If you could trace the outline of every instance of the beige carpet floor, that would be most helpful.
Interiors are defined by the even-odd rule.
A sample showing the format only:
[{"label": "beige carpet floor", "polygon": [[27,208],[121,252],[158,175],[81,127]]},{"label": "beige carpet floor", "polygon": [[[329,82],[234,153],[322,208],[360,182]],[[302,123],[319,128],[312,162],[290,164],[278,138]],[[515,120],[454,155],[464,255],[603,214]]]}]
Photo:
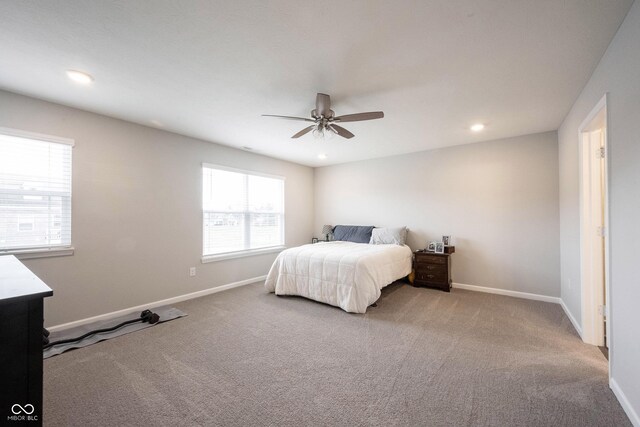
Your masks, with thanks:
[{"label": "beige carpet floor", "polygon": [[451,294],[397,283],[385,289],[381,300],[364,315],[348,314],[336,308],[295,297],[279,297],[265,292],[262,284],[254,284],[175,305],[190,316],[45,360],[45,426],[199,425],[242,426],[262,425],[285,426],[333,425],[368,426],[622,426],[631,425],[607,384],[607,362],[598,348],[583,344],[559,305],[454,289]]}]

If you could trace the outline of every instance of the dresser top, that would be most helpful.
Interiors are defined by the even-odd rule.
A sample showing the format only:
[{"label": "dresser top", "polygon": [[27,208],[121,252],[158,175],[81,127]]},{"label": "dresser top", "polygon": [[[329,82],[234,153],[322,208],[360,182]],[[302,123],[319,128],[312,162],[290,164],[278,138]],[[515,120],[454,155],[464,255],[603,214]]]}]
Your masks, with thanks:
[{"label": "dresser top", "polygon": [[53,292],[47,285],[32,272],[13,255],[4,255],[0,257],[0,302],[15,299],[42,297],[52,296]]}]

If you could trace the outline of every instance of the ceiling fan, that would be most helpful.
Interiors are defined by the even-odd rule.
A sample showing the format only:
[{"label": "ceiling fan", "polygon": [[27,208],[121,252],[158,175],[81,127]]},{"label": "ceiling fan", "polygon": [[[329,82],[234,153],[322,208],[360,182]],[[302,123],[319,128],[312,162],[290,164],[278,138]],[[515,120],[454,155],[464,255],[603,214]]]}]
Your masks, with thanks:
[{"label": "ceiling fan", "polygon": [[306,127],[291,137],[298,138],[313,130],[314,136],[319,137],[330,136],[334,134],[349,139],[355,136],[346,129],[338,125],[337,123],[351,122],[369,120],[384,118],[384,113],[380,111],[376,112],[369,112],[352,114],[335,117],[334,111],[330,109],[330,96],[326,94],[317,93],[316,102],[316,108],[311,111],[311,118],[307,118],[275,115],[263,114],[263,116],[280,118],[290,120],[312,122],[315,124]]}]

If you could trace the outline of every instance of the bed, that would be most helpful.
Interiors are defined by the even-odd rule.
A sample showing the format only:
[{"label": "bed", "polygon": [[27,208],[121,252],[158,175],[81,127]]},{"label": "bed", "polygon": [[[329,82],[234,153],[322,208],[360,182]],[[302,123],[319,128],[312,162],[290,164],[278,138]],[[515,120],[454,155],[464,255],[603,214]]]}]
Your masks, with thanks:
[{"label": "bed", "polygon": [[404,244],[380,244],[358,243],[347,241],[332,241],[305,245],[284,250],[280,253],[269,271],[265,284],[267,291],[282,295],[293,295],[300,296],[339,307],[348,312],[355,313],[365,313],[367,308],[378,300],[381,294],[381,289],[399,279],[408,275],[411,271],[412,250]]}]

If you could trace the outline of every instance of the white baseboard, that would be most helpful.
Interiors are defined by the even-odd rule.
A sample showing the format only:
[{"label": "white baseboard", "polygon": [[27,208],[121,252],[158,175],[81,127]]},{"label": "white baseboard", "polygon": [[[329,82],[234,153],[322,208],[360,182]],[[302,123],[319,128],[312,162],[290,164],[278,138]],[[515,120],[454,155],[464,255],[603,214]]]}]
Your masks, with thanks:
[{"label": "white baseboard", "polygon": [[63,330],[97,321],[107,320],[132,313],[141,311],[145,309],[163,306],[180,302],[227,290],[261,281],[266,279],[266,275],[255,277],[232,283],[199,291],[170,298],[145,304],[108,313],[63,324],[57,325],[47,328],[51,332]]},{"label": "white baseboard", "polygon": [[494,288],[472,285],[457,283],[452,283],[453,288],[463,289],[473,291],[482,292],[501,295],[514,297],[560,304],[561,300],[560,298],[530,293]]},{"label": "white baseboard", "polygon": [[611,388],[634,427],[640,427],[640,418],[634,409],[614,378],[610,378],[609,384]]},{"label": "white baseboard", "polygon": [[568,308],[565,304],[563,300],[561,298],[560,303],[560,304],[564,311],[566,315],[567,316],[574,327],[576,331],[582,340],[582,328]]}]

